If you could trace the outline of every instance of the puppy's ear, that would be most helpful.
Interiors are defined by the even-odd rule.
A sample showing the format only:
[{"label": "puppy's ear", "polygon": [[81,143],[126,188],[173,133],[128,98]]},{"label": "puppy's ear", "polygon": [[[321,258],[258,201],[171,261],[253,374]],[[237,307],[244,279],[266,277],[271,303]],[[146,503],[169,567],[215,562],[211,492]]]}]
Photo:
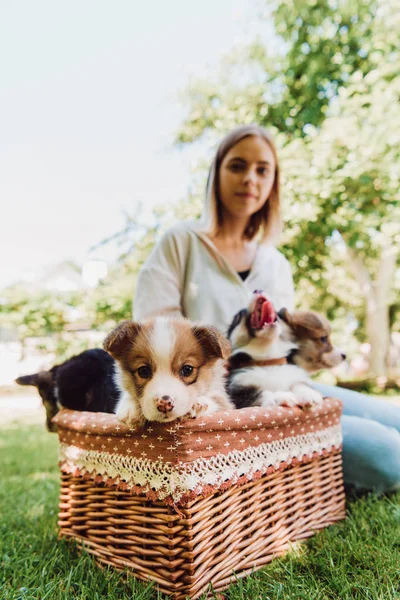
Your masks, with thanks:
[{"label": "puppy's ear", "polygon": [[307,337],[316,338],[329,335],[331,329],[327,319],[317,313],[310,311],[295,311],[293,314],[289,314],[289,318],[284,319],[296,334],[299,337]]},{"label": "puppy's ear", "polygon": [[52,382],[52,376],[51,372],[47,371],[42,371],[37,373],[19,377],[15,381],[16,383],[23,386],[34,386],[38,388],[41,385],[46,384],[50,385]]},{"label": "puppy's ear", "polygon": [[193,334],[199,342],[207,356],[211,358],[219,358],[228,359],[231,353],[231,345],[227,338],[220,333],[214,326],[194,326],[192,329]]},{"label": "puppy's ear", "polygon": [[239,325],[243,318],[244,320],[248,314],[248,313],[247,309],[242,309],[234,316],[232,321],[228,329],[226,337],[230,339],[233,332],[235,328]]},{"label": "puppy's ear", "polygon": [[292,318],[291,314],[289,312],[286,308],[281,308],[277,313],[281,320],[282,320],[288,324],[289,325],[291,324]]},{"label": "puppy's ear", "polygon": [[104,349],[114,358],[117,359],[121,357],[128,347],[134,340],[137,336],[140,330],[140,325],[132,321],[124,321],[113,330],[105,339],[103,345]]}]

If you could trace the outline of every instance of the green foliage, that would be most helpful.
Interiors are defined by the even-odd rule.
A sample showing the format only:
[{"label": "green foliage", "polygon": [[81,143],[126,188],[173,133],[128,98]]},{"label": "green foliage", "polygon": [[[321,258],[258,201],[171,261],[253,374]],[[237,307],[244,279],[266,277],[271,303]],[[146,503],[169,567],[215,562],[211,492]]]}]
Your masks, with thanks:
[{"label": "green foliage", "polygon": [[[331,114],[324,122],[320,130],[306,140],[289,142],[282,152],[285,177],[285,191],[290,200],[287,214],[286,245],[300,268],[299,280],[306,275],[303,266],[315,272],[325,268],[332,258],[333,249],[346,246],[353,248],[362,259],[372,277],[376,277],[376,270],[382,249],[392,245],[396,249],[400,243],[400,231],[398,225],[400,221],[399,187],[400,183],[399,146],[393,142],[400,140],[400,111],[397,107],[400,95],[400,78],[386,83],[377,71],[361,79],[358,74],[342,94]],[[386,130],[389,121],[390,133]]]},{"label": "green foliage", "polygon": [[[279,2],[274,17],[276,30],[289,49],[282,59],[276,77],[281,83],[283,90],[267,119],[262,119],[267,125],[269,120],[282,131],[295,135],[304,135],[306,124],[319,125],[323,122],[331,100],[348,81],[352,73],[358,72],[365,75],[373,68],[374,60],[371,54],[373,47],[373,21],[377,12],[377,2],[369,0],[365,1],[353,0],[292,0],[288,2]],[[282,105],[286,108],[282,112]]]},{"label": "green foliage", "polygon": [[386,302],[393,307],[390,312],[392,326],[399,328],[397,307],[400,290],[399,252],[400,244],[399,160],[400,134],[400,55],[398,41],[400,18],[396,0],[350,0],[279,0],[273,5],[267,2],[267,18],[274,20],[275,36],[265,41],[261,39],[226,58],[222,66],[223,73],[218,82],[198,81],[187,93],[188,115],[177,135],[177,142],[183,144],[203,140],[213,145],[234,125],[255,121],[274,131],[282,167],[285,227],[282,249],[293,267],[299,305],[325,311],[329,318],[336,320],[337,329],[348,329],[352,322],[358,324],[356,335],[361,342],[366,339],[365,321],[367,296],[371,294],[388,255],[397,256],[397,276],[393,273]]},{"label": "green foliage", "polygon": [[5,324],[10,324],[17,328],[18,333],[21,339],[28,337],[37,337],[47,335],[51,333],[63,331],[68,321],[67,312],[79,306],[81,299],[78,294],[57,295],[53,293],[40,291],[35,293],[30,292],[28,288],[21,286],[16,286],[5,291],[1,300],[0,323]]},{"label": "green foliage", "polygon": [[[318,127],[323,121],[331,101],[347,83],[353,73],[358,72],[364,75],[371,71],[382,58],[383,48],[375,43],[375,38],[383,39],[376,25],[379,3],[373,0],[294,0],[288,1],[279,0],[275,3],[266,3],[266,20],[273,19],[276,35],[269,44],[260,39],[237,52],[234,58],[226,59],[216,82],[201,80],[188,91],[188,99],[190,106],[189,114],[178,134],[177,140],[182,143],[193,142],[209,129],[224,132],[239,123],[255,122],[283,132],[289,137],[306,136],[308,123]],[[250,83],[243,84],[243,70],[249,72]],[[225,64],[229,64],[230,75],[226,76]],[[393,35],[388,43],[396,44]],[[235,70],[235,64],[241,68]]]}]

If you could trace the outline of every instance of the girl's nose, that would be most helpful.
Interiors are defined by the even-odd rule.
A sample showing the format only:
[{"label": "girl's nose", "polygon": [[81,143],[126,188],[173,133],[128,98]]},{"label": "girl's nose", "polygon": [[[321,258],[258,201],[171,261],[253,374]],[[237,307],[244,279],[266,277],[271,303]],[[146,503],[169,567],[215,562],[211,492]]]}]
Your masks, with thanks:
[{"label": "girl's nose", "polygon": [[245,183],[252,182],[254,183],[256,179],[256,174],[254,170],[253,169],[249,169],[245,172],[244,177],[244,181]]}]

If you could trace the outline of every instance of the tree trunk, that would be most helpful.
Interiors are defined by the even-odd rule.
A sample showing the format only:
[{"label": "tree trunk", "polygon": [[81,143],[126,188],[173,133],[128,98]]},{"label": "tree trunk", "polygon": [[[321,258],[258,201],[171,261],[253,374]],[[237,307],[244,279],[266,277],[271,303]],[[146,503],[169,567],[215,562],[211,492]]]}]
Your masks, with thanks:
[{"label": "tree trunk", "polygon": [[390,338],[388,312],[388,306],[382,304],[378,302],[376,290],[373,290],[365,300],[366,306],[366,326],[368,341],[371,347],[369,358],[369,377],[387,377],[387,360]]},{"label": "tree trunk", "polygon": [[374,377],[387,377],[387,362],[390,340],[389,313],[389,294],[395,271],[396,257],[395,253],[391,245],[383,248],[379,261],[376,279],[372,279],[365,265],[354,249],[347,246],[347,251],[354,277],[359,284],[361,292],[365,300],[366,312],[366,326],[368,341],[371,347],[369,361],[369,376]]}]

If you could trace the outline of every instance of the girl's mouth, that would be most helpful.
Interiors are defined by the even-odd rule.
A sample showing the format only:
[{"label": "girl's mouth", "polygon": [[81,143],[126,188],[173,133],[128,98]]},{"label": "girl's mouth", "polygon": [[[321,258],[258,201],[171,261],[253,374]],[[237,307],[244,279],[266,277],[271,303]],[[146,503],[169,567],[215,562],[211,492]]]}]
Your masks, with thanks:
[{"label": "girl's mouth", "polygon": [[249,192],[237,192],[235,195],[242,198],[256,198],[256,195]]}]

